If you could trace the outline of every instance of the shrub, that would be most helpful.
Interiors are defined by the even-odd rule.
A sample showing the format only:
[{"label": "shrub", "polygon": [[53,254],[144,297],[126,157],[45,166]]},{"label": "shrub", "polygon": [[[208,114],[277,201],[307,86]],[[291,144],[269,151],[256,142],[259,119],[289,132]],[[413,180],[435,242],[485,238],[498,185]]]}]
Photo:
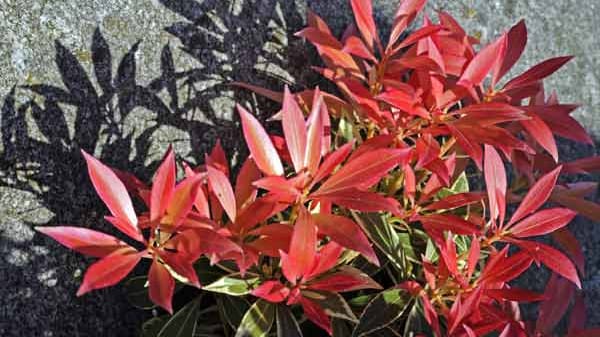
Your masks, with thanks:
[{"label": "shrub", "polygon": [[[425,0],[404,0],[398,8],[387,44],[383,44],[377,33],[369,0],[351,0],[355,21],[339,40],[333,35],[324,21],[309,11],[308,27],[297,33],[315,46],[325,65],[314,69],[336,85],[341,97],[317,89],[291,93],[287,87],[282,94],[241,82],[237,84],[283,104],[275,119],[283,132],[271,135],[242,105],[237,107],[249,153],[232,185],[229,160],[218,142],[201,167],[194,168],[182,163],[185,176],[178,181],[175,154],[169,149],[149,186],[128,173],[112,169],[83,151],[92,184],[112,215],[105,218],[129,238],[127,242],[90,229],[64,226],[36,228],[69,248],[100,259],[89,267],[77,295],[116,284],[125,278],[139,262],[149,266],[148,276],[136,277],[127,283],[133,303],[145,308],[157,306],[174,314],[173,296],[178,291],[175,314],[155,317],[144,325],[145,336],[266,336],[272,331],[281,337],[327,335],[337,336],[554,336],[553,331],[571,306],[566,332],[569,337],[597,335],[600,330],[584,330],[585,311],[580,290],[584,267],[583,252],[566,225],[578,214],[598,219],[598,205],[584,198],[598,187],[594,182],[560,183],[561,175],[587,173],[600,169],[598,157],[560,163],[555,136],[592,144],[584,129],[569,114],[578,106],[559,103],[556,92],[546,96],[543,81],[572,58],[559,57],[546,60],[500,85],[525,48],[528,34],[523,20],[489,44],[476,50],[477,39],[468,35],[450,15],[440,11],[438,24],[425,16],[421,28],[406,32],[425,5]],[[529,268],[534,262],[553,271],[543,294],[509,285]],[[523,321],[518,303],[540,302],[537,322]],[[550,234],[560,249],[534,239]],[[485,190],[470,189],[473,181],[485,181]],[[135,210],[131,195],[145,208]]]}]

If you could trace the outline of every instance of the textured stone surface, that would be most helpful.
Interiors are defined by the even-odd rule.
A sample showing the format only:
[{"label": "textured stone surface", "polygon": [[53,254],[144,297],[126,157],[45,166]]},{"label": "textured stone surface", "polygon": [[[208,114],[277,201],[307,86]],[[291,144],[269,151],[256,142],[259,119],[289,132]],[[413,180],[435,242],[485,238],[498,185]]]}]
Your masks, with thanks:
[{"label": "textured stone surface", "polygon": [[[31,227],[41,224],[80,224],[109,232],[114,231],[100,219],[105,210],[91,188],[78,149],[84,148],[116,167],[128,169],[146,179],[168,144],[173,143],[180,157],[196,163],[219,136],[230,154],[239,148],[240,134],[232,114],[234,101],[246,102],[268,113],[273,107],[263,100],[223,84],[233,80],[248,81],[279,90],[287,82],[298,88],[321,83],[308,67],[314,62],[314,51],[292,35],[302,26],[306,6],[310,6],[340,32],[351,17],[347,0],[150,0],[0,0],[0,91],[1,101],[0,134],[0,332],[1,336],[133,336],[145,315],[127,305],[120,286],[75,298],[82,271],[91,262],[34,233]],[[573,53],[577,58],[547,82],[561,93],[561,100],[583,103],[575,115],[596,135],[600,130],[598,111],[600,83],[600,29],[594,17],[599,5],[593,0],[468,0],[436,1],[428,4],[428,14],[442,8],[455,15],[466,28],[488,41],[519,19],[526,18],[531,40],[517,72],[548,57]],[[584,283],[592,321],[600,323],[600,315],[593,303],[600,303],[600,255],[592,253],[600,247],[593,225],[581,220],[575,227],[586,248],[589,273]],[[389,25],[397,0],[374,0],[376,15],[381,27]],[[570,158],[592,153],[592,149],[566,144],[560,148]]]}]

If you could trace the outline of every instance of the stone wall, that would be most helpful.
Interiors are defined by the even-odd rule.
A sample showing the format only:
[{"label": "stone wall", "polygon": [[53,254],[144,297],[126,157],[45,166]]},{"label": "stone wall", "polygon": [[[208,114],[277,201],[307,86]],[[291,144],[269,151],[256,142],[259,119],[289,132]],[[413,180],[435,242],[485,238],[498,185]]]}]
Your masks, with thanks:
[{"label": "stone wall", "polygon": [[[147,180],[169,143],[173,144],[180,158],[196,164],[219,137],[230,155],[242,149],[237,119],[233,116],[233,103],[239,101],[254,105],[257,113],[267,116],[275,109],[270,103],[226,84],[232,81],[246,81],[280,90],[286,82],[296,89],[317,84],[327,87],[308,67],[316,62],[314,50],[292,35],[303,26],[307,5],[317,11],[339,33],[350,19],[350,8],[345,0],[0,0],[0,139],[0,335],[6,336],[134,336],[146,314],[131,308],[124,299],[122,287],[114,287],[77,298],[75,293],[88,260],[35,233],[31,227],[41,224],[77,224],[115,233],[101,218],[105,210],[92,190],[79,149],[85,149],[116,167],[130,170]],[[433,15],[436,8],[450,11],[470,31],[488,41],[521,18],[526,18],[531,42],[516,72],[550,56],[573,54],[578,57],[550,80],[549,87],[558,89],[563,101],[582,103],[575,116],[597,135],[600,129],[597,107],[600,97],[600,28],[594,17],[600,6],[595,0],[446,0],[430,1],[427,12]],[[585,282],[591,319],[599,324],[598,302],[600,283],[599,254],[593,254],[600,240],[592,224],[580,220],[575,229],[586,248],[589,270]],[[397,0],[374,0],[376,15],[381,27],[389,26]],[[565,157],[573,158],[594,150],[565,143],[561,148]]]}]

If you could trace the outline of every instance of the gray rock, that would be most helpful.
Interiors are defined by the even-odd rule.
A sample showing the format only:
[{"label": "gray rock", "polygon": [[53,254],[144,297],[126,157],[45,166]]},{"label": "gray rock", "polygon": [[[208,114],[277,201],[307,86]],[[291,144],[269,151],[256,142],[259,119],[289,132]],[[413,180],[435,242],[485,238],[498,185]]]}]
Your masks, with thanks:
[{"label": "gray rock", "polygon": [[[126,304],[122,287],[114,287],[77,298],[75,293],[84,269],[92,262],[33,232],[33,225],[77,224],[116,234],[101,218],[106,210],[91,188],[79,150],[84,149],[116,167],[132,171],[147,180],[169,143],[174,145],[180,158],[197,164],[219,137],[229,155],[243,150],[238,124],[233,116],[233,102],[244,102],[266,117],[276,107],[265,100],[225,85],[232,80],[245,81],[280,90],[285,82],[297,89],[318,84],[327,87],[308,67],[316,62],[314,50],[292,35],[302,27],[307,5],[324,17],[338,34],[350,20],[348,1],[286,0],[84,0],[80,1],[0,0],[0,95],[3,99],[0,120],[0,233],[0,334],[4,336],[135,336],[145,315]],[[596,135],[600,130],[596,108],[600,99],[600,45],[595,41],[600,29],[595,23],[596,0],[533,1],[431,0],[427,10],[444,9],[455,15],[468,29],[488,41],[521,18],[526,18],[530,34],[528,49],[515,73],[548,57],[573,53],[577,58],[547,82],[559,91],[562,101],[583,103],[575,115]],[[580,220],[575,229],[585,246],[590,271],[584,282],[592,321],[600,324],[600,315],[593,305],[599,302],[600,287],[597,250],[600,239],[592,224]],[[376,18],[386,33],[397,1],[375,0]],[[565,144],[561,149],[565,156],[575,158],[594,150]]]}]

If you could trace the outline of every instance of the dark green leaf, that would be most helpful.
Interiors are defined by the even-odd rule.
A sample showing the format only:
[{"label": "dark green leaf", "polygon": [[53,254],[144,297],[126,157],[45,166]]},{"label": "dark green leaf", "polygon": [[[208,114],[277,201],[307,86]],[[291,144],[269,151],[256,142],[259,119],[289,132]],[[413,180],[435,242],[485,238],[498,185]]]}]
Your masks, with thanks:
[{"label": "dark green leaf", "polygon": [[306,290],[302,291],[302,295],[307,298],[316,303],[324,310],[327,315],[355,322],[357,321],[357,319],[350,307],[346,301],[340,294],[326,291],[320,291]]},{"label": "dark green leaf", "polygon": [[259,282],[259,278],[242,279],[225,276],[214,282],[203,287],[202,289],[208,291],[214,292],[221,293],[234,296],[240,296],[248,294]]},{"label": "dark green leaf", "polygon": [[226,322],[230,325],[233,330],[237,329],[244,315],[250,307],[250,305],[248,301],[241,297],[232,296],[224,295],[220,295],[216,297],[218,306],[221,313]]},{"label": "dark green leaf", "polygon": [[302,333],[298,324],[290,309],[284,304],[278,304],[276,310],[277,334],[278,337],[303,337]]},{"label": "dark green leaf", "polygon": [[223,271],[217,267],[210,265],[210,261],[206,258],[201,258],[194,264],[194,268],[197,274],[201,284],[209,284],[219,279],[225,275]]},{"label": "dark green leaf", "polygon": [[125,288],[127,296],[128,301],[134,306],[141,309],[153,309],[156,305],[149,299],[147,283],[147,276],[139,276],[129,279],[125,284]]},{"label": "dark green leaf", "polygon": [[355,337],[365,336],[372,332],[383,328],[391,324],[402,316],[402,315],[411,304],[412,298],[408,292],[402,289],[396,288],[392,288],[379,293],[367,306],[363,312],[356,327],[353,332],[352,336]]},{"label": "dark green leaf", "polygon": [[337,318],[333,318],[332,321],[332,331],[333,329],[332,337],[346,337],[351,336],[352,332],[352,323],[342,319]]},{"label": "dark green leaf", "polygon": [[399,270],[406,270],[406,261],[403,257],[403,252],[402,243],[398,234],[388,222],[383,220],[379,214],[375,213],[352,213],[357,223],[364,229],[368,236],[378,249],[383,252],[390,262]]},{"label": "dark green leaf", "polygon": [[199,308],[200,302],[200,298],[196,298],[172,316],[171,318],[160,331],[157,337],[193,337],[197,328],[198,320],[200,313]]},{"label": "dark green leaf", "polygon": [[142,324],[142,328],[141,337],[156,337],[165,324],[169,321],[169,316],[161,316],[159,317],[155,317],[146,321]]},{"label": "dark green leaf", "polygon": [[235,337],[264,337],[268,335],[275,318],[275,306],[265,300],[259,299],[249,309],[244,316],[236,332]]}]

